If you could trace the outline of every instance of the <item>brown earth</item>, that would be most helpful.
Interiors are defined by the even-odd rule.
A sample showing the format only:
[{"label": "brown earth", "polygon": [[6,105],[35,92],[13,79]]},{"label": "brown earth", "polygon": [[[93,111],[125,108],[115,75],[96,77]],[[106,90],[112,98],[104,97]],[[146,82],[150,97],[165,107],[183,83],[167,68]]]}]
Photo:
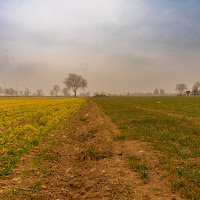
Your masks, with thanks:
[{"label": "brown earth", "polygon": [[[114,140],[113,137],[121,133],[107,116],[99,109],[95,103],[89,101],[85,108],[73,119],[65,129],[61,127],[56,130],[36,148],[28,155],[24,157],[15,170],[7,177],[0,180],[0,193],[1,199],[31,199],[35,200],[50,199],[56,200],[73,199],[102,199],[106,200],[115,199],[121,200],[126,199],[145,200],[170,199],[177,200],[182,199],[179,195],[171,190],[170,182],[167,177],[167,173],[160,168],[157,157],[160,153],[154,151],[147,143],[136,141],[130,141]],[[139,157],[145,157],[146,166],[149,176],[148,180],[141,178],[135,170],[131,168],[127,156],[132,155]]]}]

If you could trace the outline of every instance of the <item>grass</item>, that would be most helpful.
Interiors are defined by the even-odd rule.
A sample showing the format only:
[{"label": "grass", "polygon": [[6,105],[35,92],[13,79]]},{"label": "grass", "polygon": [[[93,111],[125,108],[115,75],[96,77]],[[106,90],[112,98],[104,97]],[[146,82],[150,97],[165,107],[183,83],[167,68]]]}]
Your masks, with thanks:
[{"label": "grass", "polygon": [[101,149],[97,149],[97,147],[91,146],[87,147],[84,154],[85,154],[85,157],[90,160],[99,160],[105,158],[111,157],[113,156],[113,152],[112,147],[110,144],[106,143],[105,143],[103,147]]},{"label": "grass", "polygon": [[126,135],[125,134],[122,134],[114,136],[114,139],[117,140],[125,140],[126,139]]},{"label": "grass", "polygon": [[29,169],[23,172],[24,176],[28,175],[29,174],[33,174],[38,171],[36,170],[38,169]]},{"label": "grass", "polygon": [[[84,106],[87,99],[83,98],[44,98],[6,98],[2,97],[0,100],[0,178],[2,178],[9,174],[9,173],[16,165],[20,160],[23,155],[28,153],[34,148],[39,145],[43,138],[47,137],[51,133],[60,125],[67,120],[78,112]],[[34,160],[36,166],[39,162],[39,160]],[[49,160],[51,156],[45,155]],[[65,124],[61,127],[64,128]]]},{"label": "grass", "polygon": [[11,188],[8,192],[8,196],[7,200],[12,200],[14,195],[19,194],[21,190],[20,188],[16,188],[15,187]]},{"label": "grass", "polygon": [[34,156],[33,163],[35,166],[40,165],[41,161],[41,157],[40,156],[36,156],[35,158]]},{"label": "grass", "polygon": [[91,128],[87,131],[93,135],[97,133],[98,132],[98,128],[97,127],[93,127]]},{"label": "grass", "polygon": [[41,184],[40,179],[40,177],[31,188],[31,189],[35,190],[39,190]]},{"label": "grass", "polygon": [[40,171],[42,175],[43,176],[47,176],[49,174],[48,169],[48,167],[47,166],[43,166],[40,170]]},{"label": "grass", "polygon": [[[172,183],[172,188],[181,192],[184,197],[190,199],[200,199],[200,134],[200,97],[138,97],[136,98],[94,98],[93,100],[97,103],[119,128],[121,134],[114,135],[114,138],[120,140],[137,140],[150,143],[153,148],[160,152],[159,162],[160,160],[160,166],[166,169],[169,173],[170,179]],[[157,104],[158,101],[162,103]]]},{"label": "grass", "polygon": [[149,181],[149,176],[148,169],[146,165],[145,158],[143,157],[136,156],[132,155],[131,157],[129,154],[128,159],[129,163],[132,169],[136,171],[137,171],[137,172],[141,178],[147,182]]},{"label": "grass", "polygon": [[96,160],[97,158],[97,161],[100,154],[100,152],[93,146],[89,146],[86,150],[86,154],[87,154],[89,158],[94,159]]},{"label": "grass", "polygon": [[81,119],[80,117],[80,121],[82,121],[82,122],[87,120],[87,118],[86,117],[82,117]]}]

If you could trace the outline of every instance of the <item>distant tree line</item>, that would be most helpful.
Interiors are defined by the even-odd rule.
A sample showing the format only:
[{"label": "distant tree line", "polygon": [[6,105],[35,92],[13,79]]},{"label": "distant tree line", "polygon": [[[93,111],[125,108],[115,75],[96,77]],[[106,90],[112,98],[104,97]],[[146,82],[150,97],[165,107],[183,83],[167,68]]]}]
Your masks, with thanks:
[{"label": "distant tree line", "polygon": [[195,82],[193,86],[191,91],[187,89],[189,88],[183,83],[181,83],[177,84],[175,89],[179,94],[180,95],[182,96],[185,91],[186,93],[186,95],[189,96],[190,94],[195,95],[200,95],[200,82],[198,81],[196,82]]},{"label": "distant tree line", "polygon": [[162,96],[166,95],[164,89],[160,89],[160,90],[157,88],[156,87],[153,94],[155,95],[159,95]]},{"label": "distant tree line", "polygon": [[[54,85],[52,90],[51,88],[50,95],[51,96],[58,96],[58,93],[61,89],[59,85],[55,85]],[[71,95],[69,92],[68,88],[64,87],[62,91],[63,96],[68,97],[72,96]]]},{"label": "distant tree line", "polygon": [[[61,91],[62,95],[62,96],[69,97],[71,96],[70,91],[71,89],[74,93],[75,98],[77,95],[77,91],[80,89],[84,90],[87,86],[87,80],[82,77],[82,76],[72,73],[70,73],[64,80],[65,87],[61,90],[61,86],[57,85],[54,85],[49,94],[53,97],[53,96],[57,97],[60,91]],[[44,96],[44,93],[42,89],[37,90],[32,94],[29,88],[25,88],[24,92],[21,90],[19,91],[12,88],[5,88],[0,87],[0,95],[9,96]],[[145,93],[131,93],[129,92],[121,94],[114,94],[108,93],[108,94],[104,92],[98,93],[99,92],[94,93],[94,96],[154,96],[152,95],[161,96],[165,96],[166,94],[164,90],[165,89],[161,89],[155,88],[154,92],[152,94],[151,92]],[[185,95],[185,94],[189,96],[190,94],[195,95],[200,95],[200,82],[198,81],[194,83],[194,84],[191,91],[187,89],[189,88],[183,83],[181,83],[177,84],[175,89],[178,93],[178,95]],[[78,96],[85,97],[90,96],[90,95],[89,91],[85,93],[80,93],[80,95]]]},{"label": "distant tree line", "polygon": [[[31,94],[31,92],[29,88],[27,88],[23,91],[21,90],[19,91],[12,88],[4,88],[4,90],[1,86],[0,89],[0,95],[9,96],[30,96]],[[42,89],[37,89],[39,90],[35,90],[37,91],[31,95],[33,96],[44,96],[44,93]]]},{"label": "distant tree line", "polygon": [[[64,83],[66,87],[63,88],[62,93],[65,97],[69,97],[72,95],[69,92],[71,89],[74,93],[75,98],[77,95],[77,91],[78,89],[82,89],[82,90],[87,87],[87,80],[82,77],[82,76],[72,73],[69,73],[67,78],[65,78],[63,83]],[[59,85],[54,85],[50,92],[50,95],[53,96],[58,96],[58,93],[61,89]],[[89,96],[89,93],[85,94],[86,93],[81,93],[80,96]]]},{"label": "distant tree line", "polygon": [[6,96],[17,96],[18,95],[18,91],[14,90],[16,89],[10,88],[4,88],[4,90],[1,86],[0,89],[0,94],[2,94]]},{"label": "distant tree line", "polygon": [[[68,91],[72,90],[74,93],[75,98],[77,95],[77,91],[80,89],[85,89],[87,86],[87,80],[82,77],[82,76],[72,73],[70,73],[64,80],[65,87],[61,90],[61,87],[58,85],[54,85],[52,89],[50,91],[50,96],[54,96],[56,97],[58,96],[60,91],[61,91],[62,95],[62,96],[69,97],[71,96],[70,92]],[[38,89],[33,94],[30,89],[26,87],[24,91],[21,90],[19,91],[12,88],[4,88],[0,87],[0,95],[9,96],[44,96],[44,93],[42,89]],[[88,92],[86,93],[80,93],[80,95],[78,96],[85,97],[90,95],[90,93]]]}]

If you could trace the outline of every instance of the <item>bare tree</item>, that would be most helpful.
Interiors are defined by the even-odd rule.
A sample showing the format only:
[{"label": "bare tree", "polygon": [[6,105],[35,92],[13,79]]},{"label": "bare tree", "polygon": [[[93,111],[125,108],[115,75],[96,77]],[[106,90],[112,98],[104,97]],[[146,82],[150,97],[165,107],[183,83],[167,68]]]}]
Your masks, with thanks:
[{"label": "bare tree", "polygon": [[76,96],[77,91],[79,88],[83,89],[87,87],[87,80],[82,77],[82,76],[72,73],[68,74],[68,77],[64,79],[64,83],[69,90],[72,89],[74,93],[75,98]]},{"label": "bare tree", "polygon": [[25,95],[24,94],[24,93],[21,89],[19,92],[20,97],[21,96]]},{"label": "bare tree", "polygon": [[4,96],[8,96],[9,94],[9,90],[10,89],[6,88],[2,91],[4,92]]},{"label": "bare tree", "polygon": [[160,89],[160,95],[163,96],[165,95],[165,93],[164,89]]},{"label": "bare tree", "polygon": [[0,88],[0,94],[3,94],[4,92],[4,90],[1,86]]},{"label": "bare tree", "polygon": [[199,93],[200,82],[198,80],[196,83],[195,81],[193,88],[192,87],[192,92],[194,95],[198,95]]},{"label": "bare tree", "polygon": [[50,95],[53,96],[54,96],[54,93],[53,88],[50,92]]},{"label": "bare tree", "polygon": [[68,88],[64,87],[62,91],[63,95],[66,97],[67,97],[71,96],[69,92]]},{"label": "bare tree", "polygon": [[25,92],[21,91],[19,92],[20,96],[23,96],[24,93]]},{"label": "bare tree", "polygon": [[56,97],[57,95],[60,90],[60,86],[56,85],[54,85],[53,90],[53,91],[55,95]]},{"label": "bare tree", "polygon": [[31,94],[31,90],[30,92],[29,88],[26,88],[24,92],[25,97],[26,96],[29,96]]},{"label": "bare tree", "polygon": [[87,93],[80,93],[80,95],[78,96],[83,97],[89,97],[90,96],[90,92],[85,92]]},{"label": "bare tree", "polygon": [[18,96],[19,93],[16,89],[15,92],[15,96]]},{"label": "bare tree", "polygon": [[11,96],[17,95],[16,94],[16,93],[15,89],[11,88],[7,89],[9,90],[8,94]]},{"label": "bare tree", "polygon": [[42,89],[38,89],[36,92],[36,96],[44,96],[44,93]]},{"label": "bare tree", "polygon": [[157,87],[154,91],[154,95],[159,95],[159,91]]},{"label": "bare tree", "polygon": [[4,95],[9,96],[15,96],[17,93],[17,91],[12,88],[5,88],[4,91]]},{"label": "bare tree", "polygon": [[178,91],[182,96],[182,94],[187,88],[187,86],[183,83],[179,83],[181,84],[177,84],[175,90]]},{"label": "bare tree", "polygon": [[99,94],[100,93],[96,92],[92,95],[95,96],[99,96]]},{"label": "bare tree", "polygon": [[107,95],[106,92],[101,92],[100,95],[102,96],[106,96]]}]

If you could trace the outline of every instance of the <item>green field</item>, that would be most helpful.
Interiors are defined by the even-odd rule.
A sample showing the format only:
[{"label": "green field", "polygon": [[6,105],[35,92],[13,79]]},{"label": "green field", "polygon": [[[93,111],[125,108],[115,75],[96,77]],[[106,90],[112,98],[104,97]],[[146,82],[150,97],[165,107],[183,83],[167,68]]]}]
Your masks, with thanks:
[{"label": "green field", "polygon": [[[67,123],[68,119],[76,113],[86,104],[87,100],[86,98],[22,98],[24,97],[16,98],[6,98],[2,97],[0,100],[0,178],[6,176],[16,165],[20,161],[22,156],[28,153],[36,146],[38,146],[42,139],[52,133],[61,125],[64,127]],[[62,125],[63,121],[65,123]]]},{"label": "green field", "polygon": [[115,139],[124,140],[138,140],[148,142],[155,149],[160,151],[161,153],[158,157],[161,166],[169,172],[169,177],[171,181],[172,188],[181,192],[186,198],[195,199],[200,199],[200,97],[139,97],[137,98],[94,98],[94,100],[112,120],[117,125],[121,132],[121,135],[114,136]]}]

